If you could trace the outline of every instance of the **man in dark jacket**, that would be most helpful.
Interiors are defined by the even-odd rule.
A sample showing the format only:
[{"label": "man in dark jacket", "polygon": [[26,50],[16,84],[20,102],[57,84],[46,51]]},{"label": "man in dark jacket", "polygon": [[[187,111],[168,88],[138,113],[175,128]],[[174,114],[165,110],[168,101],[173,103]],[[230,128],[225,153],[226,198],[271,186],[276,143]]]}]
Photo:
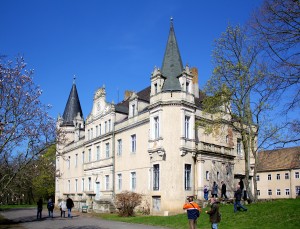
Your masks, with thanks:
[{"label": "man in dark jacket", "polygon": [[225,199],[227,199],[226,190],[226,185],[223,180],[221,183],[222,184],[221,189],[221,198],[223,198],[223,195]]},{"label": "man in dark jacket", "polygon": [[66,204],[68,211],[68,217],[71,218],[72,218],[71,211],[74,206],[73,200],[69,197],[68,198],[66,202]]},{"label": "man in dark jacket", "polygon": [[221,218],[221,216],[219,210],[219,205],[215,198],[212,197],[210,200],[211,204],[211,209],[210,211],[206,211],[207,214],[209,214],[211,224],[211,228],[214,229],[218,229],[218,223],[220,222]]},{"label": "man in dark jacket", "polygon": [[243,211],[247,211],[247,207],[246,209],[240,202],[242,197],[242,191],[239,184],[238,186],[237,184],[237,190],[236,190],[234,195],[235,199],[234,206],[234,213],[238,212],[237,211],[238,206],[241,209],[243,209]]},{"label": "man in dark jacket", "polygon": [[189,197],[188,196],[187,201],[183,206],[183,209],[186,210],[187,210],[187,214],[189,222],[189,228],[192,229],[196,229],[197,218],[200,216],[200,212],[201,210],[198,204],[194,202],[193,201],[193,197]]}]

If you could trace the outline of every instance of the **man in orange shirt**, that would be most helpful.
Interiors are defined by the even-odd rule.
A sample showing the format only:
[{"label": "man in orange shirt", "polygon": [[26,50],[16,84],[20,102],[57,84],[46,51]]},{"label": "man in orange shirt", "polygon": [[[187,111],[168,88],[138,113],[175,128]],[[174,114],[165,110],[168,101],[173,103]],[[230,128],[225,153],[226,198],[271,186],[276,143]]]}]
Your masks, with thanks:
[{"label": "man in orange shirt", "polygon": [[193,196],[192,198],[191,196],[187,198],[187,202],[183,205],[183,209],[186,210],[187,210],[187,215],[189,222],[189,228],[192,229],[196,229],[197,218],[200,216],[201,209],[197,203],[193,202]]}]

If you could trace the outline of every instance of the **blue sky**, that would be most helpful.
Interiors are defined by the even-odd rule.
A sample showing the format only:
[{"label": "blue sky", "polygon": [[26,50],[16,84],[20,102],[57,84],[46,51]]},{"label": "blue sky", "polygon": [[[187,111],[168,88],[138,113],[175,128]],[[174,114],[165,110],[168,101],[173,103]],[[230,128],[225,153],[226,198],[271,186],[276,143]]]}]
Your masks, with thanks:
[{"label": "blue sky", "polygon": [[0,54],[13,58],[19,54],[24,56],[29,68],[35,70],[34,79],[35,83],[39,85],[43,91],[41,99],[43,103],[52,105],[50,115],[56,118],[59,113],[63,113],[71,88],[74,74],[76,77],[76,84],[85,119],[91,111],[94,91],[103,85],[106,85],[107,101],[119,102],[123,99],[124,91],[129,90],[138,91],[150,85],[150,77],[154,66],[161,67],[170,25],[170,17],[174,18],[175,33],[184,65],[198,68],[200,89],[202,89],[212,72],[211,59],[213,43],[226,29],[228,23],[233,25],[246,23],[254,9],[260,6],[262,0],[217,0],[213,1],[203,0],[110,0],[26,0],[0,0]]}]

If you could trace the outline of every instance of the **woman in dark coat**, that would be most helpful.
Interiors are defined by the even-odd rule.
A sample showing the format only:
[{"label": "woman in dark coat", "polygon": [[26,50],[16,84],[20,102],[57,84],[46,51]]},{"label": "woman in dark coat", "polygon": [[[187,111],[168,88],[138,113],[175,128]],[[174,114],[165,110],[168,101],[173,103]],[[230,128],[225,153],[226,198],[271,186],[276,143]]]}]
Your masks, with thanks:
[{"label": "woman in dark coat", "polygon": [[212,197],[210,200],[211,202],[211,209],[210,211],[206,211],[207,214],[209,214],[211,225],[212,223],[212,229],[218,229],[218,223],[220,222],[221,218],[221,216],[219,210],[219,205],[215,198]]}]

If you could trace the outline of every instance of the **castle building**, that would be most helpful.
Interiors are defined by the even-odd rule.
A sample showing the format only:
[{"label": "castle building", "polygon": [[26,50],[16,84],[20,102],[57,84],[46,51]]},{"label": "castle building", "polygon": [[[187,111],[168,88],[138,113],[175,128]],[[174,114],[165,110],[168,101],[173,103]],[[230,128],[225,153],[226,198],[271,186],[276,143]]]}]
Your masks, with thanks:
[{"label": "castle building", "polygon": [[58,118],[57,125],[59,129],[65,133],[66,141],[57,144],[57,155],[56,200],[70,196],[79,210],[84,205],[88,205],[91,210],[101,212],[109,212],[113,209],[115,195],[124,191],[133,191],[143,195],[143,208],[149,208],[151,214],[166,215],[182,212],[182,208],[187,196],[194,196],[198,199],[203,199],[203,190],[205,185],[212,187],[213,180],[217,182],[220,190],[222,180],[227,184],[228,196],[233,196],[233,189],[245,172],[244,156],[241,145],[240,134],[224,124],[218,135],[206,133],[204,127],[201,123],[205,122],[209,123],[213,116],[202,112],[202,102],[205,95],[199,90],[198,81],[198,72],[196,68],[184,67],[182,61],[174,30],[173,21],[171,20],[168,39],[161,69],[155,67],[150,78],[150,86],[138,92],[126,91],[124,100],[117,104],[107,102],[105,87],[99,88],[94,95],[92,110],[88,116],[84,119],[75,83],[74,82],[62,117]]}]

